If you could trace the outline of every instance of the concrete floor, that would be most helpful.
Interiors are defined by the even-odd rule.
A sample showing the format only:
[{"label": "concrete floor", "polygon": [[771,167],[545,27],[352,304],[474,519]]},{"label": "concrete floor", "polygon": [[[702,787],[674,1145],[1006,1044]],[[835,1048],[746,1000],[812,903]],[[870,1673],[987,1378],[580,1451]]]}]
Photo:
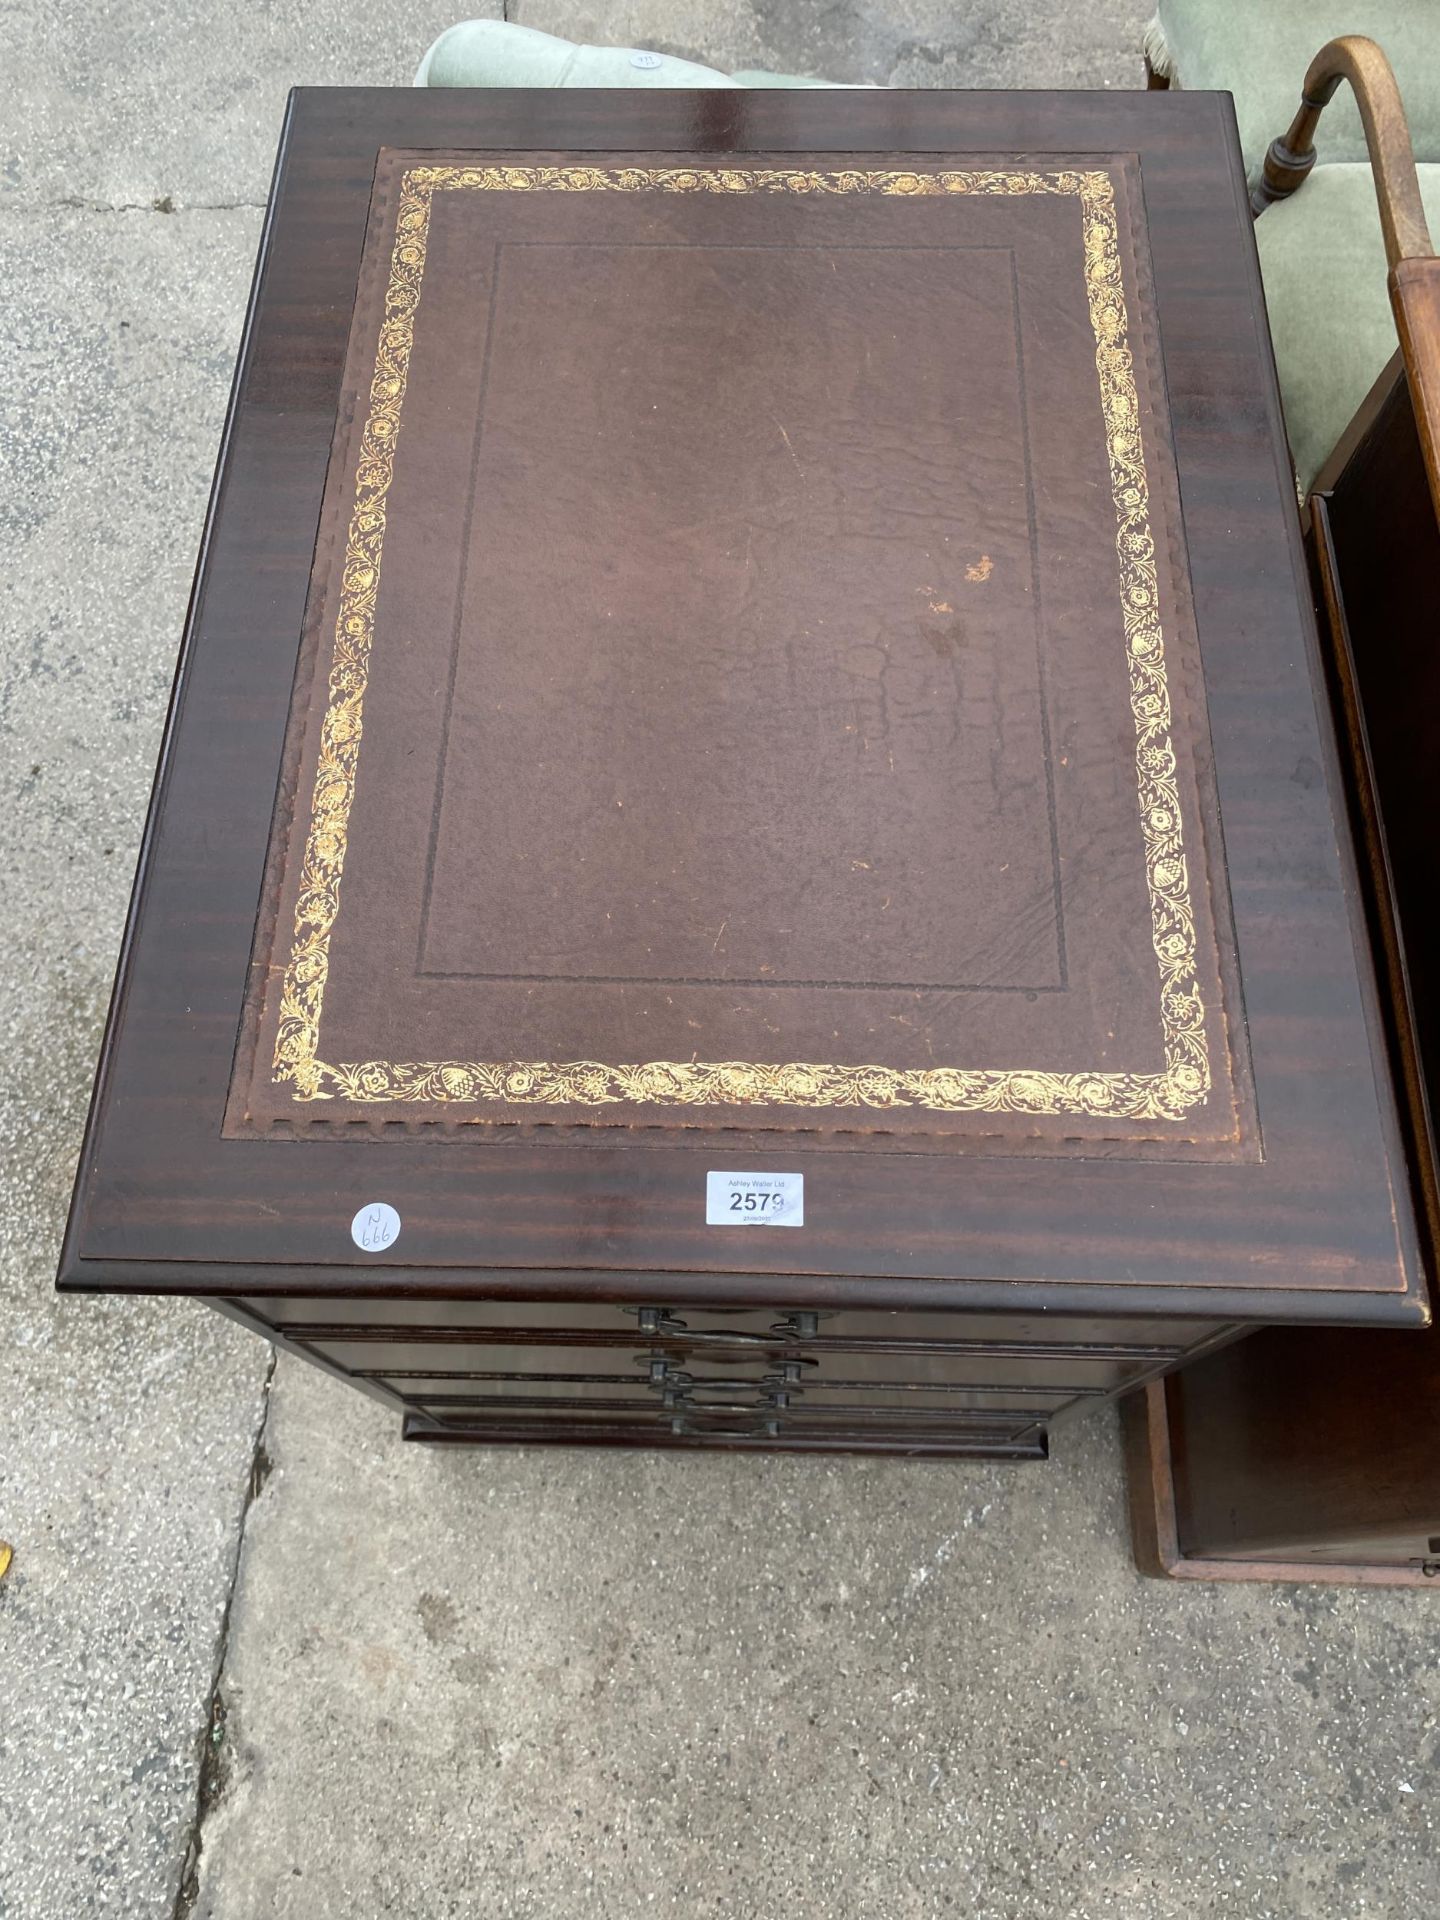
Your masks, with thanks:
[{"label": "concrete floor", "polygon": [[[0,1917],[136,1916],[517,1915],[1008,1916],[1413,1915],[1440,1896],[1440,1690],[1428,1596],[1277,1589],[1175,1591],[1137,1581],[1128,1562],[1116,1437],[1108,1420],[1063,1433],[1048,1468],[406,1451],[379,1410],[295,1365],[202,1311],[175,1302],[54,1302],[51,1278],[286,87],[293,82],[403,83],[451,5],[329,0],[242,9],[189,0],[163,14],[132,0],[56,9],[11,0],[0,15],[8,81],[0,143],[0,528],[6,553],[0,667],[0,820],[8,942],[0,984],[0,1282],[8,1379],[0,1401],[0,1532],[16,1549],[0,1591]],[[517,0],[511,16],[580,37],[630,40],[709,60],[906,85],[1134,85],[1145,5],[855,0]]]}]

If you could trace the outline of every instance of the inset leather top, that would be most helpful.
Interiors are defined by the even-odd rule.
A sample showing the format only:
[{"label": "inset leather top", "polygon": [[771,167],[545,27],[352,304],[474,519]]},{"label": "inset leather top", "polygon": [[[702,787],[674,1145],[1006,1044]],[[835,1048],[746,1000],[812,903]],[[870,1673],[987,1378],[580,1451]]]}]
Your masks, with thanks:
[{"label": "inset leather top", "polygon": [[1205,709],[1133,162],[981,163],[747,157],[745,166],[387,152],[379,164],[227,1132],[345,1119],[501,1126],[768,1128],[1245,1159],[1257,1152]]}]

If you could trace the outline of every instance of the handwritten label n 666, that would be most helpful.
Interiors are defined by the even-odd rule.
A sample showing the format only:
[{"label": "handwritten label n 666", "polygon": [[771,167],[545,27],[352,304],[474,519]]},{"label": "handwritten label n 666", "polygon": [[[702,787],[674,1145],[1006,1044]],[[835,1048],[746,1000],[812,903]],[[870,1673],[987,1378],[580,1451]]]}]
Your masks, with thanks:
[{"label": "handwritten label n 666", "polygon": [[356,1246],[366,1253],[378,1253],[391,1246],[400,1233],[402,1222],[395,1208],[386,1202],[372,1202],[360,1208],[354,1216],[351,1225],[351,1236]]},{"label": "handwritten label n 666", "polygon": [[802,1226],[804,1222],[804,1175],[797,1173],[722,1172],[709,1171],[706,1182],[706,1223],[710,1225],[761,1225]]}]

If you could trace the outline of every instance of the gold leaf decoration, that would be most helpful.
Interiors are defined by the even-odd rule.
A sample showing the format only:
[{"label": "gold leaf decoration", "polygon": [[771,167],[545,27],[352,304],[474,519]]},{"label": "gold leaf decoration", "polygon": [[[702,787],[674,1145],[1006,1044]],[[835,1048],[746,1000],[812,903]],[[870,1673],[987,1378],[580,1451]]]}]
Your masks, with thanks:
[{"label": "gold leaf decoration", "polygon": [[[1203,1002],[1195,972],[1195,931],[1184,846],[1149,501],[1112,183],[1102,171],[663,168],[417,166],[403,173],[383,316],[357,465],[324,715],[289,960],[283,984],[272,1076],[300,1101],[595,1107],[626,1103],[665,1107],[920,1108],[931,1111],[1176,1121],[1209,1095],[1211,1081]],[[1152,1073],[959,1068],[895,1069],[873,1064],[717,1062],[363,1061],[329,1065],[320,1055],[321,1018],[359,758],[387,511],[424,270],[433,195],[445,191],[937,196],[952,195],[1063,195],[1079,200],[1086,285],[1115,513],[1118,579],[1135,735],[1139,812],[1148,887],[1164,1068]]]}]

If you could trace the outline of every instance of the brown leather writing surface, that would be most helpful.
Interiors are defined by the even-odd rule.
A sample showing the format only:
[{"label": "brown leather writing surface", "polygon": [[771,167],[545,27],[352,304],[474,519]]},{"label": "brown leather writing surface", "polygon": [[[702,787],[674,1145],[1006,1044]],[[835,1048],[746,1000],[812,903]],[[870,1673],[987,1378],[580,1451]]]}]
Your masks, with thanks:
[{"label": "brown leather writing surface", "polygon": [[978,163],[752,157],[735,167],[387,152],[378,171],[226,1131],[335,1122],[806,1129],[1236,1158],[1257,1154],[1204,704],[1135,173],[1126,158]]}]

